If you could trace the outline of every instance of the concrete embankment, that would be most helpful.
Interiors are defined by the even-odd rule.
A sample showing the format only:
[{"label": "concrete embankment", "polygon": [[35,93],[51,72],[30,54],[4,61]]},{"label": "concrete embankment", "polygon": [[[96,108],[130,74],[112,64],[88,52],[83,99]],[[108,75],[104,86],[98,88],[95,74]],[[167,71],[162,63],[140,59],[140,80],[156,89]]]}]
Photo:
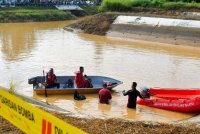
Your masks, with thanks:
[{"label": "concrete embankment", "polygon": [[115,36],[123,38],[127,38],[141,40],[156,42],[173,44],[178,45],[184,45],[191,46],[200,47],[200,21],[194,20],[173,19],[165,18],[142,17],[140,17],[142,16],[118,16],[112,24],[109,31],[107,32],[107,36]]}]

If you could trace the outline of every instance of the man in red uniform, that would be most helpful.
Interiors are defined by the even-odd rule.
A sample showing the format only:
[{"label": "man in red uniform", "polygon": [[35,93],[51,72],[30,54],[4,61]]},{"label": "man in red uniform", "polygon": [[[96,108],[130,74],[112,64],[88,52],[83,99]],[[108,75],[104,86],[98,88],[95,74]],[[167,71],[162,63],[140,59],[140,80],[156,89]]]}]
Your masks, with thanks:
[{"label": "man in red uniform", "polygon": [[107,84],[103,84],[103,88],[99,91],[99,102],[102,103],[109,104],[109,100],[112,99],[111,92],[108,88],[107,90]]},{"label": "man in red uniform", "polygon": [[59,88],[61,86],[59,85],[61,84],[57,83],[57,79],[55,74],[54,73],[53,68],[51,68],[47,74],[46,77],[46,88],[51,88],[55,87]]},{"label": "man in red uniform", "polygon": [[84,69],[85,68],[81,67],[80,66],[79,71],[75,72],[76,76],[75,75],[75,80],[76,88],[85,88],[85,86],[86,82],[84,76],[83,75]]},{"label": "man in red uniform", "polygon": [[124,96],[128,95],[128,100],[127,107],[130,108],[136,108],[136,104],[137,96],[138,96],[143,99],[143,98],[140,93],[136,88],[137,87],[137,83],[135,82],[133,82],[132,85],[132,89],[131,89],[126,92],[124,91],[122,92]]}]

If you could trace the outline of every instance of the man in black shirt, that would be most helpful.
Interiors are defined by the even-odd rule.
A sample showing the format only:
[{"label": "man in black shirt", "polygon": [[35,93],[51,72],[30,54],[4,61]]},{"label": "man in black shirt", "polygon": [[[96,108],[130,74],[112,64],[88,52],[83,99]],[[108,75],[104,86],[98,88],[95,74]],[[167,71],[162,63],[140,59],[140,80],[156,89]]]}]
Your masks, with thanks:
[{"label": "man in black shirt", "polygon": [[128,102],[127,107],[130,108],[136,108],[137,95],[138,96],[142,99],[143,99],[143,98],[140,93],[136,88],[137,87],[137,83],[135,82],[133,82],[132,85],[132,89],[131,89],[126,92],[124,91],[126,90],[122,91],[122,92],[124,96],[128,95],[129,97],[128,98]]}]

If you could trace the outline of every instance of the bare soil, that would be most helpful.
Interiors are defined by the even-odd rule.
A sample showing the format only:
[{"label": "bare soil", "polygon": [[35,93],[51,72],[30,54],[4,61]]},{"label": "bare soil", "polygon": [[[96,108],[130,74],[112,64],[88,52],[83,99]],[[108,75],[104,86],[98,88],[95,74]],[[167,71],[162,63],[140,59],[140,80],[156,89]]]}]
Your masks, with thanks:
[{"label": "bare soil", "polygon": [[175,10],[168,10],[149,8],[132,8],[134,9],[130,12],[123,13],[119,12],[121,13],[114,12],[116,13],[103,13],[91,16],[86,17],[82,19],[81,19],[75,23],[70,25],[69,27],[76,29],[79,29],[86,33],[91,34],[101,35],[105,35],[108,30],[109,30],[110,26],[113,22],[117,16],[121,15],[138,16],[155,17],[170,18],[192,20],[200,20],[200,16],[188,15],[187,16],[187,12],[200,12],[200,10],[195,9],[191,10],[184,11],[183,9]]},{"label": "bare soil", "polygon": [[105,35],[108,30],[109,30],[110,26],[117,16],[116,14],[99,14],[95,15],[86,17],[75,23],[71,25],[70,26],[70,27],[75,29],[79,29],[86,33],[100,35]]}]

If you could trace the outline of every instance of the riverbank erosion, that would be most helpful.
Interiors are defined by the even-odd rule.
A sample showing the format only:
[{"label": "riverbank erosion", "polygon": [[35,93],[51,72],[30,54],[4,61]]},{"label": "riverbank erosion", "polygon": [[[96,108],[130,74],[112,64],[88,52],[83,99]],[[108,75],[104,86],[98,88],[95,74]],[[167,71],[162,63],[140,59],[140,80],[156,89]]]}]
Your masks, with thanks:
[{"label": "riverbank erosion", "polygon": [[[70,116],[66,114],[56,112],[48,111],[52,114],[68,123],[77,127],[88,133],[105,134],[125,133],[129,134],[132,133],[136,134],[140,133],[141,134],[186,134],[190,133],[195,134],[199,134],[200,132],[200,127],[199,127],[195,124],[168,124],[152,122],[131,121],[119,119],[105,119],[107,120],[99,119],[91,119],[81,118]],[[0,133],[15,133],[19,134],[23,133],[23,132],[15,127],[7,121],[0,117],[0,121],[1,125],[0,129]]]},{"label": "riverbank erosion", "polygon": [[103,14],[99,14],[91,16],[86,17],[81,19],[75,23],[74,23],[71,25],[64,28],[65,30],[72,31],[81,31],[85,33],[100,35],[105,35],[108,30],[109,30],[110,26],[116,18],[118,16],[115,14],[110,14],[105,13]]},{"label": "riverbank erosion", "polygon": [[196,47],[200,47],[200,17],[198,13],[194,12],[182,12],[174,11],[174,14],[169,11],[162,14],[157,11],[153,10],[150,16],[151,11],[145,12],[142,16],[141,12],[137,13],[106,13],[100,14],[93,16],[87,17],[78,21],[77,23],[73,24],[68,27],[65,27],[66,30],[71,28],[75,29],[79,29],[85,33],[101,35],[105,35],[113,37],[117,37],[127,39],[141,40],[151,42],[156,42],[168,44],[179,45],[191,46]]}]

